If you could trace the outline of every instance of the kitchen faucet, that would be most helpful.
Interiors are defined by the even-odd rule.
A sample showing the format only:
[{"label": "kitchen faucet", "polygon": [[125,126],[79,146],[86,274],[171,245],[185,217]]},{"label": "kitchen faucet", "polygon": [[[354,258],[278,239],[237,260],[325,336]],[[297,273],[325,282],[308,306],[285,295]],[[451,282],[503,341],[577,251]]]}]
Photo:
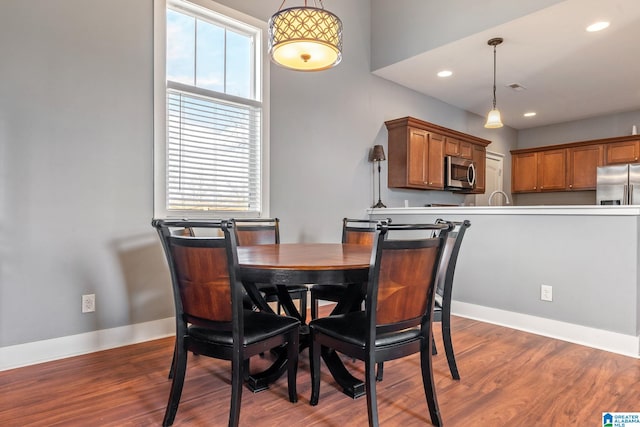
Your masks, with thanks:
[{"label": "kitchen faucet", "polygon": [[488,202],[489,206],[492,206],[492,200],[493,196],[497,193],[504,195],[506,203],[506,205],[509,205],[510,203],[509,197],[508,196],[504,191],[500,190],[494,190],[490,195],[488,199]]}]

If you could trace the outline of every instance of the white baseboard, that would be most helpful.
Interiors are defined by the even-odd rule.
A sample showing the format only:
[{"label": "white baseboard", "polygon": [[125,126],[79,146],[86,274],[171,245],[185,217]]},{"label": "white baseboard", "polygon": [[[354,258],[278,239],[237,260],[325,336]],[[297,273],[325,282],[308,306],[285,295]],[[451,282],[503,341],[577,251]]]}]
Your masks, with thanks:
[{"label": "white baseboard", "polygon": [[[137,343],[173,335],[175,331],[175,319],[171,317],[154,321],[34,342],[0,348],[0,371],[21,367]],[[591,347],[640,359],[640,337],[629,335],[528,315],[456,301],[452,301],[452,313],[457,316],[464,317]]]},{"label": "white baseboard", "polygon": [[640,359],[640,337],[613,332],[524,314],[456,301],[452,301],[452,314],[463,317],[507,327],[578,344],[615,353]]},{"label": "white baseboard", "polygon": [[170,336],[175,334],[175,318],[171,317],[163,319],[108,329],[16,345],[0,348],[0,371],[26,366],[118,347]]}]

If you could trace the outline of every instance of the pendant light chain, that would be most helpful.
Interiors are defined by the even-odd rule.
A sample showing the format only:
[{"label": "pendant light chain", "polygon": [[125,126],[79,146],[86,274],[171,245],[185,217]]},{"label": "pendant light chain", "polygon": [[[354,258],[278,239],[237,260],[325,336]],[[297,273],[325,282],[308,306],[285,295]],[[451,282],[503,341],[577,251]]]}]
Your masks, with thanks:
[{"label": "pendant light chain", "polygon": [[497,44],[494,44],[493,47],[494,59],[493,86],[493,108],[495,111],[496,107],[496,48]]}]

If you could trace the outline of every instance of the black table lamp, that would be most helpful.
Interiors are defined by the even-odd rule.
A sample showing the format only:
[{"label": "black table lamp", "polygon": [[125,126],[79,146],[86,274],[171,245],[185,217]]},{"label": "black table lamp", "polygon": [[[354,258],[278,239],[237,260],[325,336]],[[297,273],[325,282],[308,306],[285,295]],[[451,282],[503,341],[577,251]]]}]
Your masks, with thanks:
[{"label": "black table lamp", "polygon": [[386,159],[383,146],[381,145],[375,145],[372,149],[370,153],[369,160],[377,163],[378,177],[378,202],[371,208],[386,208],[386,205],[383,204],[381,200],[381,184],[380,180],[381,170],[381,166],[380,162],[385,161]]}]

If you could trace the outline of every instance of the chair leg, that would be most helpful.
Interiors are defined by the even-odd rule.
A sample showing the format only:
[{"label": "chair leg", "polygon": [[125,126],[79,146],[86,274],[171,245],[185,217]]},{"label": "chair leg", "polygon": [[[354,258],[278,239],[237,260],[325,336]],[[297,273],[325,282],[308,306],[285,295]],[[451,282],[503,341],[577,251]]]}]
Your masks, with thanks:
[{"label": "chair leg", "polygon": [[320,381],[320,362],[321,346],[314,338],[314,332],[312,328],[311,333],[309,350],[310,366],[312,386],[312,391],[310,401],[310,405],[314,406],[318,404],[319,397]]},{"label": "chair leg", "polygon": [[[243,380],[245,381],[249,379],[250,371],[250,358],[248,358],[244,360],[243,365]],[[263,352],[259,355],[263,356]]]},{"label": "chair leg", "polygon": [[289,333],[287,346],[288,368],[288,389],[290,402],[294,403],[298,401],[296,380],[297,374],[299,347],[299,330],[296,328]]},{"label": "chair leg", "polygon": [[312,289],[311,294],[311,302],[310,300],[311,306],[311,319],[317,319],[318,317],[318,310],[319,306],[317,298],[315,298],[314,294]]},{"label": "chair leg", "polygon": [[170,394],[163,422],[163,427],[170,426],[173,424],[178,408],[183,387],[186,372],[187,356],[187,351],[183,348],[178,348],[178,344],[174,347],[175,353],[173,368],[171,371],[173,377]]},{"label": "chair leg", "polygon": [[231,395],[231,401],[229,417],[229,427],[236,427],[239,425],[240,409],[242,394],[242,390],[244,378],[244,371],[245,361],[241,350],[237,352],[234,349],[234,354],[231,361],[232,362],[231,383],[232,388]]},{"label": "chair leg", "polygon": [[437,350],[435,340],[433,336],[432,337],[432,350],[431,354],[433,355],[437,355]]},{"label": "chair leg", "polygon": [[304,324],[306,323],[307,311],[307,291],[303,291],[305,292],[301,292],[300,303],[300,311],[302,318],[302,323]]},{"label": "chair leg", "polygon": [[438,427],[442,425],[442,420],[439,411],[436,394],[435,385],[433,378],[432,362],[430,344],[423,344],[423,348],[421,348],[420,355],[423,385],[432,424]]},{"label": "chair leg", "polygon": [[177,341],[174,345],[174,347],[171,364],[168,376],[168,379],[172,379],[174,375],[175,363],[176,356],[177,350]]},{"label": "chair leg", "polygon": [[377,405],[376,384],[375,361],[371,355],[365,363],[365,387],[367,402],[369,425],[371,427],[378,427],[379,425]]},{"label": "chair leg", "polygon": [[453,379],[460,380],[459,372],[458,372],[451,336],[450,320],[443,318],[442,321],[442,332],[445,351],[446,356],[451,374]]},{"label": "chair leg", "polygon": [[379,362],[377,365],[376,381],[381,382],[383,379],[383,362]]}]

